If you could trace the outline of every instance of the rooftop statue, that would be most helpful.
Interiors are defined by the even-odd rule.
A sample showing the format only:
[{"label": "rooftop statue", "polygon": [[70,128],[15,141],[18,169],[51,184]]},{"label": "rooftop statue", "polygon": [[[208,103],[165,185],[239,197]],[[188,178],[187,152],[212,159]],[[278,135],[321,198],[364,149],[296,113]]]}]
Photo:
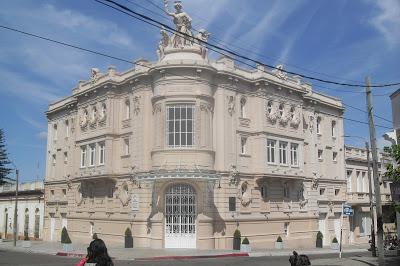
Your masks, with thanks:
[{"label": "rooftop statue", "polygon": [[172,47],[176,48],[180,48],[184,46],[193,46],[193,39],[189,37],[193,36],[191,29],[193,28],[191,24],[192,20],[189,15],[182,10],[182,5],[181,1],[175,1],[174,3],[175,13],[169,12],[168,9],[168,0],[164,0],[165,13],[173,18],[173,21],[176,27],[176,32],[172,35],[171,43]]}]

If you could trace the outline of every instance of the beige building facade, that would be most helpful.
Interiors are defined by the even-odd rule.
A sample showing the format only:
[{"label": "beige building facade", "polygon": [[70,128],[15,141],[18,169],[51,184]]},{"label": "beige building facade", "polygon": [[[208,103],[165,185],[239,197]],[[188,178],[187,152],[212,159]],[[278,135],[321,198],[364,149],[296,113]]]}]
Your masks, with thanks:
[{"label": "beige building facade", "polygon": [[[343,241],[347,244],[349,228],[341,217],[342,205],[346,200],[345,158],[343,136],[343,106],[339,99],[313,91],[312,86],[295,76],[288,76],[281,65],[272,70],[258,65],[256,70],[241,69],[231,58],[223,57],[215,61],[209,60],[206,48],[197,41],[177,35],[169,36],[162,30],[157,63],[139,59],[132,68],[120,73],[112,66],[104,74],[93,68],[90,80],[80,81],[70,96],[50,105],[47,113],[48,125],[47,167],[45,185],[45,211],[44,240],[59,241],[62,227],[66,226],[73,242],[88,242],[94,232],[108,243],[123,243],[126,228],[132,229],[135,247],[170,248],[231,249],[233,233],[238,228],[244,236],[248,237],[252,246],[258,248],[273,248],[277,238],[281,235],[285,247],[314,247],[317,231],[323,232],[325,245],[329,246],[333,237],[340,238],[340,229],[344,228]],[[208,35],[203,31],[197,37],[205,41]]]},{"label": "beige building facade", "polygon": [[[349,224],[350,232],[348,242],[354,244],[368,243],[372,229],[371,224],[370,203],[371,201],[369,193],[371,189],[372,195],[372,202],[375,202],[374,185],[372,182],[372,191],[370,180],[368,176],[368,167],[367,150],[362,148],[347,146],[345,148],[347,188],[347,204],[352,206],[354,212],[353,216],[348,217],[347,221]],[[379,179],[381,183],[380,189],[382,206],[384,229],[384,233],[391,233],[395,232],[395,215],[390,187],[392,182],[384,177],[385,165],[390,158],[381,152],[378,155],[378,167]],[[370,154],[370,170],[372,179],[372,154]],[[376,224],[375,231],[376,233]]]}]

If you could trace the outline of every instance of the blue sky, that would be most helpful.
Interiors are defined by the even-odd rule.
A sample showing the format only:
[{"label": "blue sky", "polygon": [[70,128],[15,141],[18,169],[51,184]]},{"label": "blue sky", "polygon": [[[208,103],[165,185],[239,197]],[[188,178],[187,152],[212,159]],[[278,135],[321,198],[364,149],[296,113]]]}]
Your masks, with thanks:
[{"label": "blue sky", "polygon": [[[183,0],[184,10],[192,16],[194,29],[206,28],[215,40],[222,42],[241,53],[272,65],[284,64],[286,69],[337,81],[363,83],[366,75],[371,75],[373,83],[399,82],[400,56],[400,0],[338,0],[334,1],[270,0]],[[5,130],[7,146],[10,157],[21,170],[21,180],[26,181],[44,177],[45,165],[47,124],[45,114],[49,103],[63,96],[69,95],[79,80],[88,79],[91,67],[99,67],[103,72],[112,64],[120,71],[128,69],[131,65],[67,48],[0,29],[0,127]],[[0,13],[0,24],[16,28],[107,53],[130,60],[141,58],[156,60],[156,49],[159,38],[159,30],[101,5],[94,1],[62,0],[3,1]],[[315,89],[341,98],[345,103],[365,110],[365,98],[362,88],[347,88],[313,82]],[[149,0],[118,0],[123,4],[164,22],[172,24]],[[374,90],[375,113],[392,120],[389,96],[396,88]],[[368,126],[345,121],[345,134],[368,138]],[[365,113],[347,107],[345,117],[364,121],[368,121]],[[347,139],[345,143],[362,146],[361,139]],[[377,118],[375,123],[391,127],[390,123]],[[377,135],[380,136],[388,130],[377,127]],[[162,6],[162,0],[152,0],[157,6]],[[143,6],[155,13],[142,9],[138,5]],[[384,145],[381,137],[378,145]],[[211,54],[213,58],[219,55]]]}]

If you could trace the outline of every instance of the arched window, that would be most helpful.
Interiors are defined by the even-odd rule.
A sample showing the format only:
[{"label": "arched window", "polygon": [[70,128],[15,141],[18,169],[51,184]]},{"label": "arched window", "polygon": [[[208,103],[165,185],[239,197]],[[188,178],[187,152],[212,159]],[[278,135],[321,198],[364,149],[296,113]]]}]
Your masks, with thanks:
[{"label": "arched window", "polygon": [[267,190],[267,184],[264,183],[260,188],[260,192],[261,196],[263,199],[267,198],[268,193]]},{"label": "arched window", "polygon": [[295,111],[295,107],[293,105],[290,109],[290,118],[293,119]]},{"label": "arched window", "polygon": [[283,185],[283,195],[285,198],[289,198],[290,197],[290,193],[289,186],[287,182],[286,181]]},{"label": "arched window", "polygon": [[270,114],[272,113],[273,103],[273,102],[271,99],[269,102],[268,100],[267,107],[267,113]]},{"label": "arched window", "polygon": [[35,219],[34,232],[34,236],[36,239],[40,238],[40,213],[39,208],[36,208],[35,213]]},{"label": "arched window", "polygon": [[245,118],[246,116],[246,98],[244,97],[243,96],[240,100],[240,114],[242,118]]},{"label": "arched window", "polygon": [[24,230],[24,236],[27,235],[29,236],[29,210],[27,207],[25,210],[25,215]]},{"label": "arched window", "polygon": [[97,117],[97,110],[96,106],[93,106],[92,110],[91,119],[93,121],[95,121]]},{"label": "arched window", "polygon": [[284,109],[284,105],[282,102],[279,106],[279,116],[282,117],[283,115]]},{"label": "arched window", "polygon": [[321,117],[317,117],[317,129],[316,127],[317,134],[321,134],[321,122],[322,118]]}]

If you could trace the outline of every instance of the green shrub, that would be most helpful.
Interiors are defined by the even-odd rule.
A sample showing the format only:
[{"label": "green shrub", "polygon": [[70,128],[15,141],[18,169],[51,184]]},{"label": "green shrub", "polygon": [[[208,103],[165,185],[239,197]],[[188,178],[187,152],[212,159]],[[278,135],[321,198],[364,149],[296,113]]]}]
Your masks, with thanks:
[{"label": "green shrub", "polygon": [[0,239],[2,239],[2,234],[0,232]]},{"label": "green shrub", "polygon": [[24,231],[24,241],[29,241],[30,240],[29,237],[28,232],[26,231]]},{"label": "green shrub", "polygon": [[249,241],[247,237],[245,237],[242,242],[242,244],[249,245]]},{"label": "green shrub", "polygon": [[323,239],[323,235],[319,230],[317,234],[317,239]]},{"label": "green shrub", "polygon": [[132,233],[130,229],[131,228],[127,228],[125,231],[125,236],[128,237],[132,237]]},{"label": "green shrub", "polygon": [[277,242],[283,242],[282,238],[280,237],[282,236],[278,236],[276,243]]},{"label": "green shrub", "polygon": [[241,233],[239,229],[236,229],[234,233],[234,238],[241,238]]},{"label": "green shrub", "polygon": [[94,233],[92,236],[92,238],[93,240],[98,239],[97,233]]},{"label": "green shrub", "polygon": [[334,237],[332,241],[332,243],[338,243],[338,241],[336,237]]},{"label": "green shrub", "polygon": [[61,243],[66,244],[71,244],[72,242],[68,234],[68,232],[66,228],[64,227],[63,227],[61,235]]}]

